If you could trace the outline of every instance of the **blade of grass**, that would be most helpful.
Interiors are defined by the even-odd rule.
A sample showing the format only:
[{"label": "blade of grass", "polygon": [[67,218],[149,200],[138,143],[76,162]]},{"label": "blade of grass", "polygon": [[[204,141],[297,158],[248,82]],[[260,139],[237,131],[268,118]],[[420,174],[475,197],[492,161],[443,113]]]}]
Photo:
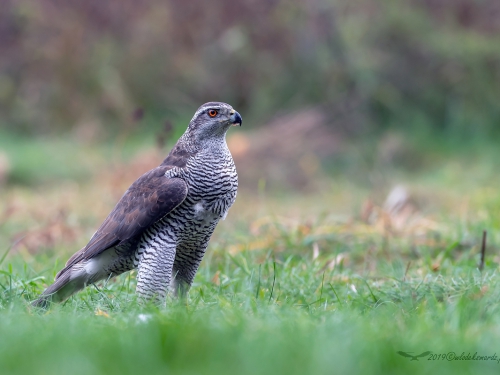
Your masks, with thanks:
[{"label": "blade of grass", "polygon": [[276,263],[277,262],[273,261],[273,281],[270,295],[269,300],[270,303],[273,295],[273,294],[276,278]]},{"label": "blade of grass", "polygon": [[13,247],[17,245],[24,237],[24,236],[17,240],[7,248],[7,249],[0,259],[0,265],[1,265]]},{"label": "blade of grass", "polygon": [[261,265],[259,265],[259,275],[257,287],[256,291],[255,298],[258,299],[260,289],[261,279]]},{"label": "blade of grass", "polygon": [[341,305],[343,304],[338,295],[335,289],[331,283],[329,283],[329,285],[337,299]]}]

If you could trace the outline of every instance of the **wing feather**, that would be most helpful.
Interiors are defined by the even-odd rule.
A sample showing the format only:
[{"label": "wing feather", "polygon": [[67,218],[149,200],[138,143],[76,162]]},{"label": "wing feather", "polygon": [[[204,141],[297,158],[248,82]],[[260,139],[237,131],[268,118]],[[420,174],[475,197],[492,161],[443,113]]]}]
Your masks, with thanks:
[{"label": "wing feather", "polygon": [[68,261],[65,268],[58,273],[56,279],[69,268],[83,259],[91,259],[104,251],[121,243],[135,238],[143,233],[145,229],[162,218],[182,203],[186,197],[188,189],[187,185],[181,178],[167,178],[164,173],[173,167],[162,165],[143,175],[133,183],[125,193],[112,211],[104,221],[86,246],[71,257]]}]

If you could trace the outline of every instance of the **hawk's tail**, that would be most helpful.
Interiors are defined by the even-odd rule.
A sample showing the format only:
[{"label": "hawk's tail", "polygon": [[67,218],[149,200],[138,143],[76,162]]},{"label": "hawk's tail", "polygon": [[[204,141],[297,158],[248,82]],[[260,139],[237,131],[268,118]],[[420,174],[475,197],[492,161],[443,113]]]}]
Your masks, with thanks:
[{"label": "hawk's tail", "polygon": [[32,302],[31,305],[35,307],[46,308],[53,302],[62,302],[78,291],[84,288],[88,279],[88,275],[84,272],[77,272],[75,278],[75,273],[73,267],[68,269],[67,269],[57,275],[55,282],[44,291],[39,298]]}]

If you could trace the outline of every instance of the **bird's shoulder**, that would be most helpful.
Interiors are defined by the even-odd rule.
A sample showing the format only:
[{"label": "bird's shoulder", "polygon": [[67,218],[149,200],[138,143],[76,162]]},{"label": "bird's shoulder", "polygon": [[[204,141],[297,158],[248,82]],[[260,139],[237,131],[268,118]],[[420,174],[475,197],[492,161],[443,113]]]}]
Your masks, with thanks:
[{"label": "bird's shoulder", "polygon": [[182,178],[169,178],[165,174],[176,166],[163,164],[145,173],[134,182],[124,194],[85,247],[71,257],[68,261],[65,268],[58,275],[74,264],[84,259],[90,259],[100,254],[107,249],[114,247],[126,241],[132,240],[143,233],[147,228],[162,218],[182,203],[188,194],[188,186]]},{"label": "bird's shoulder", "polygon": [[[180,178],[170,178],[165,175],[168,171],[176,167],[169,165],[162,165],[145,173],[134,182],[125,193],[98,230],[96,234],[111,234],[119,241],[123,241],[131,238],[138,234],[177,207],[185,198],[188,191],[188,187],[185,181]],[[86,247],[91,248],[93,243],[92,239]]]}]

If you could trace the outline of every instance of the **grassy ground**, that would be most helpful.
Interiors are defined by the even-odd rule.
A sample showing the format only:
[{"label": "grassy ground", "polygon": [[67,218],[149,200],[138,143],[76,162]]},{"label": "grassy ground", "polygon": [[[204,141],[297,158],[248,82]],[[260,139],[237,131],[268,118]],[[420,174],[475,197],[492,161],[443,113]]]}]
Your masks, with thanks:
[{"label": "grassy ground", "polygon": [[[346,179],[326,180],[320,193],[305,195],[242,191],[227,220],[220,224],[186,301],[170,300],[166,309],[137,305],[133,295],[136,273],[127,274],[90,288],[46,312],[33,311],[28,304],[51,280],[70,254],[82,247],[131,181],[161,158],[157,151],[140,151],[125,165],[126,155],[110,159],[107,151],[82,147],[55,163],[53,175],[50,166],[37,168],[38,177],[30,176],[31,162],[16,179],[32,184],[3,187],[0,214],[0,373],[5,374],[125,374],[130,373],[237,374],[430,373],[497,374],[500,368],[500,285],[498,276],[500,204],[496,178],[488,171],[453,159],[425,173],[390,174],[389,180],[406,182],[410,197],[400,210],[382,205],[389,189],[376,190],[354,184]],[[485,270],[478,271],[481,231],[489,231]],[[30,160],[36,160],[52,147],[25,145]],[[459,360],[460,355],[496,356],[496,360]],[[414,361],[397,352],[416,354],[433,352]],[[25,160],[19,152],[11,158],[13,163]],[[99,173],[91,173],[93,163],[99,163]],[[90,152],[94,159],[80,162]]]}]

